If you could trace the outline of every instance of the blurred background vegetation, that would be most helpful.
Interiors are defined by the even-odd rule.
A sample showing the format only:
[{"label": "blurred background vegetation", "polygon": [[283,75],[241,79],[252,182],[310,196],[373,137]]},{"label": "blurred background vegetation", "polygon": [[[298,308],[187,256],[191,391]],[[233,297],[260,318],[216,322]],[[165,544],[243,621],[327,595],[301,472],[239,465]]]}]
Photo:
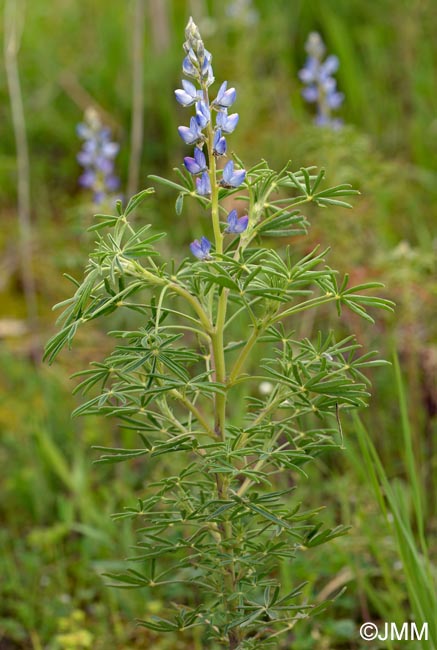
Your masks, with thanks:
[{"label": "blurred background vegetation", "polygon": [[[140,143],[141,160],[138,190],[150,184],[146,174],[171,175],[186,153],[175,128],[187,119],[175,102],[173,90],[180,85],[183,27],[192,13],[213,55],[216,78],[237,86],[240,123],[231,145],[249,167],[264,156],[272,168],[281,168],[291,157],[294,168],[313,164],[326,167],[329,184],[350,182],[362,193],[346,216],[334,209],[307,213],[312,225],[310,236],[290,242],[301,253],[317,243],[331,246],[333,263],[357,280],[383,279],[386,295],[398,304],[395,317],[379,317],[373,329],[348,316],[339,321],[326,313],[298,323],[299,336],[312,336],[321,326],[357,332],[360,344],[400,364],[372,372],[373,399],[361,423],[344,421],[346,453],[322,459],[300,489],[308,506],[326,504],[326,522],[351,524],[351,533],[294,565],[281,567],[285,585],[309,579],[308,597],[324,599],[346,586],[346,591],[324,615],[295,629],[292,650],[395,647],[388,643],[360,645],[358,630],[362,621],[426,620],[426,601],[435,619],[437,371],[437,40],[437,4],[432,0],[252,0],[39,0],[35,2],[16,1],[20,45],[17,56],[30,161],[31,237],[23,240],[17,216],[17,160],[12,111],[5,67],[0,68],[0,366],[0,524],[0,649],[69,650],[116,648],[201,649],[200,638],[154,637],[131,621],[161,608],[161,601],[148,591],[124,592],[106,588],[100,574],[119,567],[135,541],[131,524],[112,521],[109,516],[141,494],[151,473],[166,472],[165,460],[157,467],[135,465],[104,469],[93,467],[90,445],[132,440],[109,421],[71,420],[70,413],[77,404],[69,375],[102,355],[107,344],[100,330],[90,328],[53,368],[41,365],[41,347],[55,327],[51,306],[69,295],[71,286],[61,273],[80,274],[93,238],[86,232],[96,208],[79,188],[76,155],[80,147],[75,128],[87,106],[94,106],[122,146],[116,163],[125,194],[133,150],[130,143],[135,65],[144,89],[144,133]],[[305,61],[304,43],[310,31],[319,30],[329,50],[340,58],[339,89],[346,94],[341,114],[346,126],[338,132],[313,127],[311,107],[304,105],[297,73]],[[172,233],[168,240],[177,257],[198,232],[196,211],[175,216],[172,192],[158,188],[156,201],[136,218]],[[37,316],[30,314],[26,291],[29,272],[36,285]],[[136,48],[134,34],[141,14],[144,37]]]}]

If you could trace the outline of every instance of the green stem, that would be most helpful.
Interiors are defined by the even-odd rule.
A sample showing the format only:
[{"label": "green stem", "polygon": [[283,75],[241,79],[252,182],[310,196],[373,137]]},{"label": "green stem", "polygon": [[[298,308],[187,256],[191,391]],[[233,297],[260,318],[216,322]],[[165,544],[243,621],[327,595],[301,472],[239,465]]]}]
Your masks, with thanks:
[{"label": "green stem", "polygon": [[207,139],[207,144],[209,163],[209,175],[211,187],[211,212],[214,235],[215,243],[216,253],[221,254],[223,253],[223,236],[220,229],[218,189],[216,174],[217,170],[216,159],[213,152],[214,131],[210,122],[207,130],[208,141]]},{"label": "green stem", "polygon": [[249,354],[256,343],[257,342],[260,331],[259,329],[254,327],[250,336],[235,362],[235,363],[229,376],[228,382],[231,387],[238,378],[240,372]]},{"label": "green stem", "polygon": [[206,313],[197,298],[191,294],[188,290],[175,282],[155,275],[140,265],[135,263],[135,269],[140,271],[141,275],[147,279],[150,283],[158,286],[167,285],[169,289],[170,289],[185,299],[192,307],[198,316],[208,336],[212,334],[212,326],[207,314]]},{"label": "green stem", "polygon": [[[228,290],[224,288],[220,294],[218,301],[216,323],[212,337],[212,347],[215,376],[216,381],[226,384],[226,368],[224,354],[224,329],[226,317]],[[223,235],[220,228],[218,187],[216,175],[217,170],[216,161],[213,150],[214,131],[210,122],[207,128],[207,145],[209,164],[209,173],[211,188],[211,212],[215,243],[216,254],[223,254]],[[225,434],[226,396],[217,392],[215,400],[215,426],[217,435],[224,440]],[[204,89],[205,100],[209,103],[207,89]]]},{"label": "green stem", "polygon": [[215,432],[208,423],[205,418],[196,406],[181,393],[177,389],[173,389],[169,391],[170,395],[179,401],[190,411],[203,427],[210,436],[214,438],[215,436]]},{"label": "green stem", "polygon": [[[229,289],[225,288],[219,293],[215,327],[211,337],[211,355],[215,376],[215,380],[226,385],[226,367],[224,351],[224,333]],[[209,175],[211,187],[211,212],[216,254],[223,255],[223,235],[220,227],[219,208],[219,190],[217,182],[217,167],[213,149],[214,131],[210,121],[207,128],[207,145],[209,165]],[[215,393],[215,433],[223,442],[226,437],[225,425],[226,419],[226,404],[227,394]],[[225,550],[233,557],[233,530],[231,521],[217,523],[219,528]],[[225,592],[229,598],[234,595],[236,588],[236,581],[235,568],[232,560],[230,566],[225,568],[223,577]],[[220,473],[216,473],[215,477],[217,486],[217,491],[219,499],[227,500],[229,495],[229,481]],[[228,637],[231,649],[238,646],[240,638],[239,630],[234,629],[229,632]],[[232,609],[236,609],[235,599],[230,601],[226,599],[226,605]],[[208,91],[205,85],[203,89],[206,103],[209,107]]]},{"label": "green stem", "polygon": [[[244,496],[245,494],[255,483],[252,479],[246,478],[239,489],[238,488],[237,495],[240,497]],[[267,451],[269,445],[271,448],[276,442],[279,438],[283,431],[280,427],[278,431],[264,446],[264,450]],[[255,473],[262,469],[263,466],[267,463],[269,459],[267,454],[267,456],[260,459],[255,465],[253,470]]]}]

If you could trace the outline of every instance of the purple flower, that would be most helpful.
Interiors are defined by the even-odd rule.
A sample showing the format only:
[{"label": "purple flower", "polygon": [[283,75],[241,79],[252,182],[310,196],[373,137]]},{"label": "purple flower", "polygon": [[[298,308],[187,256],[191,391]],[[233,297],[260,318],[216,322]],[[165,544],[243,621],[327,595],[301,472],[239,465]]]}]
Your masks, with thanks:
[{"label": "purple flower", "polygon": [[218,156],[225,155],[227,147],[226,140],[224,136],[222,136],[221,129],[217,129],[214,134],[213,147],[213,151],[214,155]]},{"label": "purple flower", "polygon": [[201,129],[204,129],[210,121],[210,111],[208,107],[204,101],[199,101],[196,105],[196,119]]},{"label": "purple flower", "polygon": [[202,196],[207,196],[211,194],[211,185],[209,175],[205,170],[201,176],[196,178],[196,185],[197,193]]},{"label": "purple flower", "polygon": [[102,126],[99,114],[92,107],[85,112],[85,121],[77,126],[77,134],[83,141],[82,148],[77,157],[78,162],[85,169],[79,179],[79,185],[93,191],[94,201],[100,204],[106,197],[107,193],[110,193],[119,186],[119,180],[114,173],[114,160],[119,150],[119,145],[111,140],[111,131],[106,127]]},{"label": "purple flower", "polygon": [[84,167],[86,167],[93,164],[94,158],[94,152],[88,151],[87,151],[85,147],[85,143],[81,151],[77,154],[76,158],[80,165]]},{"label": "purple flower", "polygon": [[104,142],[102,145],[102,155],[103,155],[107,158],[113,159],[118,154],[119,150],[119,144],[115,142]]},{"label": "purple flower", "polygon": [[245,179],[246,175],[246,170],[234,170],[234,163],[232,160],[227,163],[223,169],[223,173],[222,178],[221,185],[225,187],[237,187],[241,185]]},{"label": "purple flower", "polygon": [[190,245],[190,249],[193,255],[200,260],[204,260],[210,258],[211,243],[206,237],[202,236],[200,241],[196,239]]},{"label": "purple flower", "polygon": [[195,67],[188,56],[186,56],[183,61],[183,64],[182,69],[184,74],[188,76],[196,78],[197,76],[197,71]]},{"label": "purple flower", "polygon": [[187,107],[193,105],[202,95],[201,91],[196,89],[194,84],[186,80],[182,80],[183,89],[179,89],[175,90],[175,95],[177,100],[182,106]]},{"label": "purple flower", "polygon": [[313,85],[311,85],[301,90],[302,91],[302,95],[304,98],[308,103],[312,103],[317,102],[317,101],[319,97],[319,92],[317,86]]},{"label": "purple flower", "polygon": [[330,108],[334,110],[338,109],[341,105],[343,103],[344,97],[344,93],[338,92],[339,91],[335,91],[330,93],[327,97],[327,102]]},{"label": "purple flower", "polygon": [[82,187],[87,188],[92,188],[94,184],[96,179],[96,175],[94,171],[90,169],[86,169],[83,174],[79,177],[79,183]]},{"label": "purple flower", "polygon": [[187,144],[193,144],[197,142],[202,139],[203,135],[200,127],[195,117],[192,117],[190,121],[190,127],[182,126],[178,127],[179,134],[183,141]]},{"label": "purple flower", "polygon": [[314,122],[318,126],[325,127],[329,127],[334,130],[339,130],[343,127],[343,122],[341,118],[337,118],[327,117],[323,115],[319,114],[315,118]]},{"label": "purple flower", "polygon": [[204,50],[204,60],[201,69],[201,75],[203,80],[205,80],[208,86],[212,84],[214,80],[213,72],[211,63],[212,61],[212,54],[206,50]]},{"label": "purple flower", "polygon": [[238,218],[237,212],[234,208],[228,215],[227,220],[228,226],[225,231],[226,233],[239,234],[243,232],[247,229],[249,217],[246,215]]},{"label": "purple flower", "polygon": [[216,126],[220,128],[225,133],[232,133],[235,129],[239,120],[239,116],[236,112],[228,116],[227,109],[223,109],[217,113],[216,122]]},{"label": "purple flower", "polygon": [[325,62],[321,66],[321,71],[322,75],[329,76],[336,73],[339,67],[339,58],[335,55],[331,55],[326,58]]},{"label": "purple flower", "polygon": [[337,83],[335,79],[332,75],[338,70],[339,64],[338,56],[330,55],[323,61],[326,50],[325,46],[319,34],[314,32],[309,35],[306,45],[306,50],[309,55],[304,66],[299,72],[299,77],[306,86],[301,92],[305,100],[310,103],[316,103],[317,107],[317,114],[315,118],[315,123],[320,126],[329,126],[333,128],[339,128],[339,120],[332,117],[331,111],[338,109],[342,103],[344,98],[343,93],[337,91]]},{"label": "purple flower", "polygon": [[117,176],[113,175],[109,175],[106,179],[106,186],[109,191],[112,192],[118,189],[120,184],[120,180]]},{"label": "purple flower", "polygon": [[205,155],[203,153],[197,146],[194,150],[194,157],[184,157],[184,163],[186,168],[190,173],[194,175],[206,171],[207,168]]},{"label": "purple flower", "polygon": [[235,88],[227,89],[227,81],[224,81],[221,86],[219,90],[216,98],[213,102],[213,104],[222,108],[227,108],[231,106],[235,102],[236,98],[236,92]]},{"label": "purple flower", "polygon": [[317,59],[311,56],[309,56],[306,61],[305,66],[297,73],[301,81],[306,84],[310,84],[316,82],[318,74],[319,64]]},{"label": "purple flower", "polygon": [[76,132],[79,138],[85,140],[89,139],[92,135],[92,130],[87,124],[83,123],[79,123],[76,127]]}]

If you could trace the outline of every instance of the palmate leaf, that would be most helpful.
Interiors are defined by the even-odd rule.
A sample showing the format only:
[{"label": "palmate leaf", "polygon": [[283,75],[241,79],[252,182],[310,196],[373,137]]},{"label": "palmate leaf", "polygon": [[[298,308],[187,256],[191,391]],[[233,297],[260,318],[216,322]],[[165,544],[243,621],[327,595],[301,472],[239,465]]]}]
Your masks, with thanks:
[{"label": "palmate leaf", "polygon": [[287,171],[284,175],[277,183],[283,187],[289,187],[297,189],[300,193],[298,198],[305,198],[309,201],[313,202],[320,207],[325,207],[329,205],[333,205],[345,208],[353,207],[347,202],[339,200],[338,197],[358,195],[359,191],[353,189],[351,185],[347,184],[343,184],[326,189],[321,191],[317,191],[326,174],[323,169],[316,175],[310,174],[310,170],[315,168],[301,168],[300,174]]}]

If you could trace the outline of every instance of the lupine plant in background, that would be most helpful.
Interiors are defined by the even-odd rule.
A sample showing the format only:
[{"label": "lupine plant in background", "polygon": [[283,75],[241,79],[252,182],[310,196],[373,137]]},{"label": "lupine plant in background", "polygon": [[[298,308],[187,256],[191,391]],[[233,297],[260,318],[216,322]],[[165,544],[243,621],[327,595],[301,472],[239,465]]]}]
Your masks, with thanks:
[{"label": "lupine plant in background", "polygon": [[79,180],[79,184],[93,193],[93,203],[102,204],[119,188],[119,179],[114,172],[114,161],[119,149],[119,144],[111,140],[111,130],[104,126],[97,111],[90,107],[85,112],[84,121],[77,126],[77,134],[83,142],[81,151],[77,155],[78,162],[84,168]]},{"label": "lupine plant in background", "polygon": [[344,99],[344,95],[337,90],[337,82],[333,75],[337,72],[339,65],[338,56],[330,55],[325,58],[326,48],[320,35],[316,32],[312,32],[308,37],[305,48],[308,55],[305,65],[299,72],[299,78],[305,85],[302,94],[305,100],[316,105],[316,114],[314,121],[319,126],[327,126],[336,129],[341,127],[342,122],[340,118],[333,116],[333,112],[340,107]]},{"label": "lupine plant in background", "polygon": [[253,0],[230,0],[226,7],[226,15],[234,21],[239,22],[247,26],[252,26],[258,22],[259,18],[258,12],[253,4]]},{"label": "lupine plant in background", "polygon": [[282,638],[288,647],[297,620],[317,613],[326,603],[315,605],[301,597],[301,584],[286,593],[281,586],[279,565],[346,532],[343,526],[323,528],[319,510],[304,510],[294,494],[299,480],[305,480],[305,467],[313,458],[342,445],[340,418],[344,412],[367,404],[369,382],[362,370],[380,363],[370,352],[361,355],[353,336],[337,339],[331,331],[321,332],[314,341],[297,339],[292,331],[304,312],[334,305],[340,316],[343,306],[373,323],[367,308],[392,309],[389,301],[361,293],[381,285],[375,282],[352,287],[325,263],[325,253],[316,249],[300,259],[289,245],[281,253],[273,239],[306,233],[308,223],[301,210],[304,205],[350,207],[341,198],[355,193],[347,184],[321,190],[324,173],[313,168],[292,172],[288,164],[277,174],[263,161],[247,170],[235,154],[222,163],[229,150],[226,138],[237,127],[238,115],[229,111],[236,100],[236,90],[223,82],[216,93],[210,93],[214,79],[211,55],[204,46],[196,25],[190,18],[186,31],[183,87],[175,92],[178,103],[195,111],[188,126],[178,127],[183,142],[195,148],[174,180],[150,177],[177,191],[176,212],[182,228],[184,202],[195,199],[210,216],[181,262],[163,260],[155,245],[164,235],[152,233],[149,223],[135,229],[128,219],[153,190],[147,189],[130,199],[124,211],[118,202],[118,215],[97,215],[97,241],[84,276],[72,298],[61,304],[60,330],[47,345],[46,355],[51,362],[65,345],[70,345],[79,326],[119,309],[134,310],[143,323],[134,329],[108,332],[117,341],[112,353],[83,372],[77,390],[92,395],[75,413],[117,416],[122,426],[139,434],[141,446],[126,448],[99,447],[101,464],[145,458],[145,477],[164,455],[171,460],[172,473],[148,481],[136,505],[132,504],[115,518],[130,517],[140,523],[137,552],[124,572],[108,576],[117,586],[146,588],[167,604],[160,616],[147,617],[139,623],[157,632],[195,630],[204,648],[254,649],[279,647]]}]

